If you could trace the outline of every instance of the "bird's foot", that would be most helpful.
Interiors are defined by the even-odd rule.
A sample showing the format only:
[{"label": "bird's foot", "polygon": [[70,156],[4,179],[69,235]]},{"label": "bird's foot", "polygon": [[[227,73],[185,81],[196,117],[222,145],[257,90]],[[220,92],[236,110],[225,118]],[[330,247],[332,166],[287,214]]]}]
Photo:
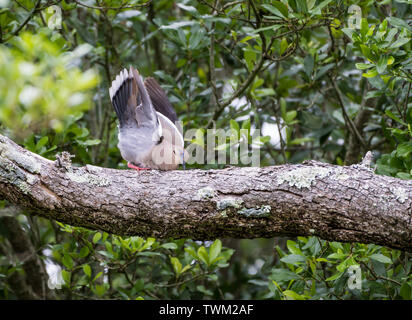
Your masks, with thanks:
[{"label": "bird's foot", "polygon": [[152,170],[149,168],[143,168],[136,166],[133,164],[129,162],[128,161],[127,165],[129,168],[134,169],[138,171],[145,170]]}]

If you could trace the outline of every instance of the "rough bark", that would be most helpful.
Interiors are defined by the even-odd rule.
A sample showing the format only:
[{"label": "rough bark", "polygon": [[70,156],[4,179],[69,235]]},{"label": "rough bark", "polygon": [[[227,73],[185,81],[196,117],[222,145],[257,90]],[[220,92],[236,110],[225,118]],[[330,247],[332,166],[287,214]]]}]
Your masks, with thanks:
[{"label": "rough bark", "polygon": [[151,171],[116,170],[87,165],[83,167],[73,167],[65,158],[53,162],[23,149],[7,138],[0,135],[0,196],[26,209],[31,213],[73,225],[102,230],[115,234],[199,239],[272,237],[279,235],[315,235],[327,240],[372,243],[412,251],[412,182],[375,174],[369,169],[360,165],[343,167],[311,161],[300,165],[285,165],[260,168],[248,167],[234,167],[221,170]]}]

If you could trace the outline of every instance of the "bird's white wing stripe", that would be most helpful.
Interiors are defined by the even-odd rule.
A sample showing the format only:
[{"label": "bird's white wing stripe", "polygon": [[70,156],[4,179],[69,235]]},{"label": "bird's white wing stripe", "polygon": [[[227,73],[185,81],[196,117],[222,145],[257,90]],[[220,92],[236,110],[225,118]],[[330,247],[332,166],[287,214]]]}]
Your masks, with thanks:
[{"label": "bird's white wing stripe", "polygon": [[119,89],[123,83],[124,82],[128,79],[132,78],[132,74],[127,71],[127,69],[123,69],[116,77],[115,80],[112,81],[112,84],[109,90],[110,99],[113,100],[113,98],[116,94]]}]

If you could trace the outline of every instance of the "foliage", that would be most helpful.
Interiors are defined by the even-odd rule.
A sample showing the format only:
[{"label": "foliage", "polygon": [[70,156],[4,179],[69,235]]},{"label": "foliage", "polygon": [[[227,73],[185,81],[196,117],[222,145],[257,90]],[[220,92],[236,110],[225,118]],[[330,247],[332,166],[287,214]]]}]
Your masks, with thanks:
[{"label": "foliage", "polygon": [[[235,1],[185,0],[175,1],[106,0],[94,1],[0,0],[0,130],[34,152],[51,159],[58,153],[67,151],[74,155],[73,164],[82,165],[88,163],[115,168],[126,168],[117,148],[116,120],[108,96],[108,87],[121,68],[134,64],[144,76],[153,75],[166,91],[186,130],[202,128],[191,141],[203,146],[202,133],[209,128],[223,128],[241,136],[243,128],[248,144],[261,143],[261,166],[296,162],[311,159],[342,165],[358,162],[368,149],[374,152],[377,173],[411,180],[412,172],[412,132],[411,75],[412,57],[411,2],[406,0],[387,1],[329,0]],[[152,238],[124,237],[78,228],[20,214],[18,218],[40,257],[48,267],[57,268],[57,276],[50,284],[59,299],[228,299],[412,299],[411,257],[407,253],[370,244],[328,242],[315,237],[217,241],[201,243],[190,240],[160,240]],[[0,298],[17,299],[10,279],[17,273],[23,273],[21,264],[11,252],[0,218]],[[349,267],[360,265],[362,289],[348,289]],[[231,142],[229,137],[215,149],[229,152]],[[188,168],[221,168],[222,164],[193,165]],[[251,131],[262,129],[262,138],[253,142]],[[357,4],[362,16],[357,18],[349,8]]]},{"label": "foliage", "polygon": [[[54,245],[50,248],[53,259],[63,267],[61,288],[63,296],[77,298],[96,296],[97,298],[106,297],[121,299],[141,299],[145,297],[174,299],[195,297],[199,299],[210,297],[218,291],[219,280],[215,273],[220,269],[228,266],[228,261],[233,253],[232,249],[222,249],[221,241],[217,240],[210,244],[208,248],[191,240],[167,241],[160,242],[153,238],[130,237],[125,238],[100,232],[93,232],[89,230],[67,226],[59,223],[60,230],[70,235],[63,244],[59,243]],[[55,285],[59,285],[58,278]]]}]

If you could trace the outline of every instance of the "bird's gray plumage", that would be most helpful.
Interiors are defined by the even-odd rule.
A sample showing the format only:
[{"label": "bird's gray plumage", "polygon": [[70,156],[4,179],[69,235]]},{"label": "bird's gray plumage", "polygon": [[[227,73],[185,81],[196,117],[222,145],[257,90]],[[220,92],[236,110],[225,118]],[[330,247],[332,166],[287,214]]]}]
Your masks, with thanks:
[{"label": "bird's gray plumage", "polygon": [[118,74],[109,90],[111,100],[119,121],[118,147],[123,158],[130,163],[142,167],[156,169],[167,170],[176,169],[178,165],[182,162],[182,156],[184,153],[184,143],[182,133],[171,120],[177,120],[176,114],[165,93],[153,78],[148,79],[144,82],[136,69],[130,67],[129,71],[125,69]]}]

